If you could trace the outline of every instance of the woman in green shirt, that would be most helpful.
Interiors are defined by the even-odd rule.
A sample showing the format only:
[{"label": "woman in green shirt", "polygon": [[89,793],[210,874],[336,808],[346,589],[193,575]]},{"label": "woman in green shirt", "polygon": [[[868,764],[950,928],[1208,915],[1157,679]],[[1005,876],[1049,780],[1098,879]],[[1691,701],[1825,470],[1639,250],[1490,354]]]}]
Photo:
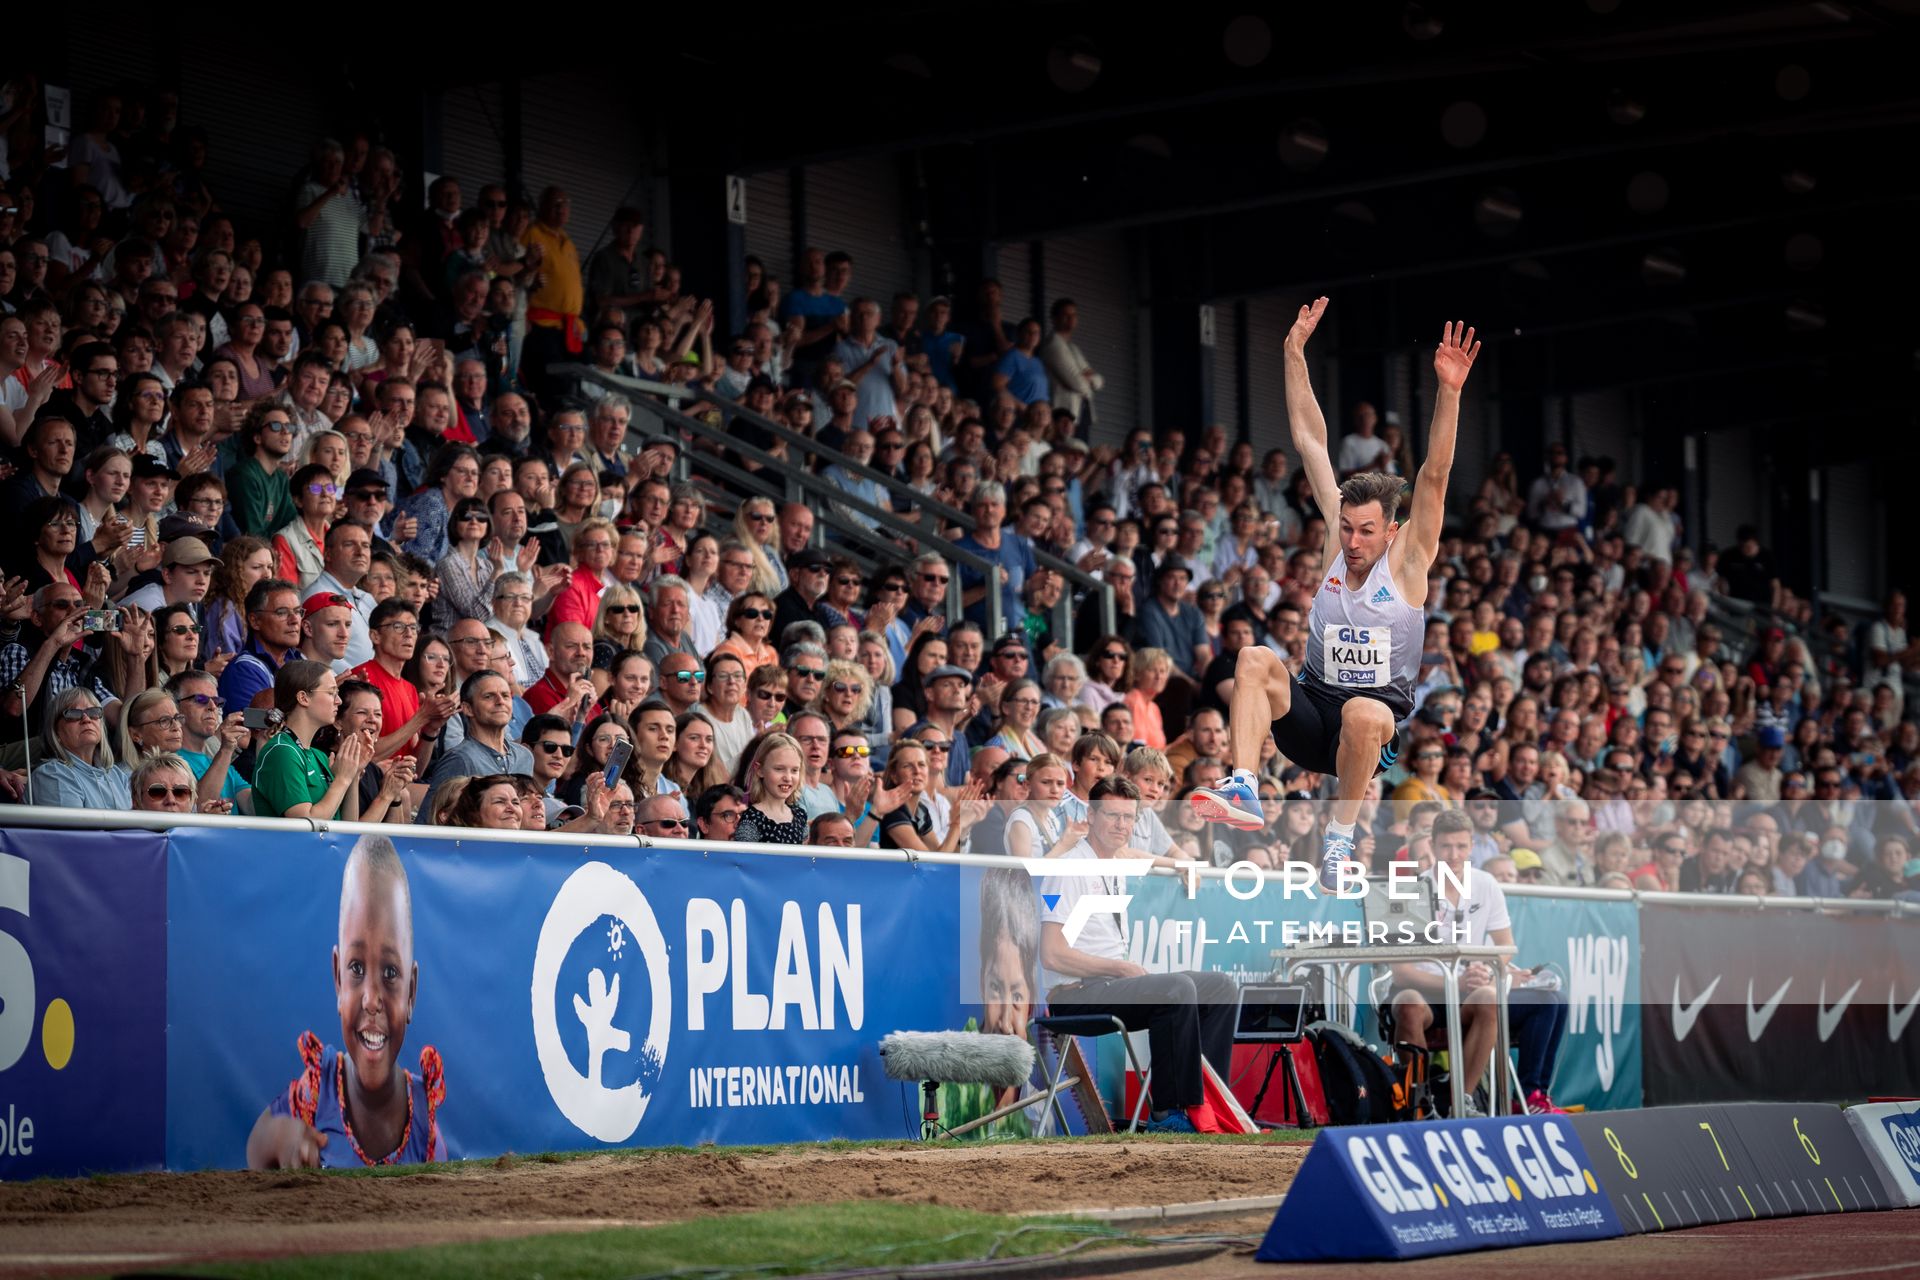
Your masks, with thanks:
[{"label": "woman in green shirt", "polygon": [[357,781],[371,759],[372,745],[364,732],[346,735],[330,758],[311,748],[314,733],[336,719],[340,703],[335,676],[325,664],[297,658],[281,667],[274,681],[275,708],[283,718],[283,726],[260,751],[255,762],[254,793],[256,811],[260,816],[348,820],[357,819]]}]

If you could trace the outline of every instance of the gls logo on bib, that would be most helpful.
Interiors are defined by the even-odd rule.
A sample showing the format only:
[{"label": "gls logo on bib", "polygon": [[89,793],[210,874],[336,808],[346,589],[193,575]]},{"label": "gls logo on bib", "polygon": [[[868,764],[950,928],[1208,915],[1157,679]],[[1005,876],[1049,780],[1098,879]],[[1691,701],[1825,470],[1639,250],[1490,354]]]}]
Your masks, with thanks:
[{"label": "gls logo on bib", "polygon": [[1390,631],[1379,627],[1354,627],[1328,623],[1323,627],[1323,671],[1326,682],[1343,687],[1383,687],[1387,684],[1390,653]]},{"label": "gls logo on bib", "polygon": [[[633,881],[604,862],[582,864],[561,886],[544,920],[536,948],[531,983],[532,1017],[536,1050],[549,1093],[562,1114],[583,1133],[607,1143],[626,1141],[637,1130],[664,1067],[672,1021],[672,992],[666,943],[648,902]],[[622,997],[622,967],[630,971],[634,961],[643,966],[650,996],[646,1037],[637,1054],[632,1053],[632,1032],[614,1024]],[[607,959],[594,958],[584,976],[566,963],[580,938],[610,915],[614,922],[605,933]],[[584,1073],[576,1067],[565,1040],[581,1038],[569,1023],[569,1036],[563,1039],[558,1016],[563,972],[573,975],[568,989],[572,1012],[585,1034]],[[603,1082],[608,1076],[629,1078],[616,1088]],[[611,982],[600,963],[614,970]],[[629,1008],[636,1000],[628,985]],[[632,956],[623,967],[623,951]]]}]

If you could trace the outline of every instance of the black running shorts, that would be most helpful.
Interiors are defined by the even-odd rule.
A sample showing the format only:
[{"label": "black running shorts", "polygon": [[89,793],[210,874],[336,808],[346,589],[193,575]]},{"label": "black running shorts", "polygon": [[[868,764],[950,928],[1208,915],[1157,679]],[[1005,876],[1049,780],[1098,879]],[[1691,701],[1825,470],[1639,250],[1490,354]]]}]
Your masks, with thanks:
[{"label": "black running shorts", "polygon": [[[1289,762],[1314,773],[1336,774],[1344,703],[1350,698],[1374,696],[1366,693],[1340,693],[1313,681],[1295,679],[1288,715],[1272,723],[1272,732],[1279,749]],[[1375,773],[1383,772],[1394,764],[1402,748],[1405,729],[1400,726],[1391,741],[1381,750]],[[1397,724],[1406,718],[1387,699],[1376,699],[1394,711]]]}]

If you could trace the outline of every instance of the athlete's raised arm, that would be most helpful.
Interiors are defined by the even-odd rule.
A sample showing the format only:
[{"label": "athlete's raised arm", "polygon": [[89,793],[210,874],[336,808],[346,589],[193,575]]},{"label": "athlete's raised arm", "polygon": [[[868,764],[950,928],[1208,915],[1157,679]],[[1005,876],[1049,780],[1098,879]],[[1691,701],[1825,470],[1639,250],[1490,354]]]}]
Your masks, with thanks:
[{"label": "athlete's raised arm", "polygon": [[1445,495],[1456,446],[1462,389],[1481,346],[1465,322],[1448,322],[1433,357],[1438,389],[1429,434],[1428,449],[1415,483],[1408,518],[1392,549],[1399,557],[1393,566],[1396,578],[1410,603],[1423,603],[1427,573],[1436,556],[1445,517]]},{"label": "athlete's raised arm", "polygon": [[1304,356],[1305,346],[1325,312],[1329,300],[1322,295],[1309,306],[1302,306],[1284,341],[1284,385],[1292,441],[1308,477],[1314,499],[1325,519],[1331,536],[1337,528],[1340,499],[1337,477],[1329,454],[1328,425],[1313,393]]}]

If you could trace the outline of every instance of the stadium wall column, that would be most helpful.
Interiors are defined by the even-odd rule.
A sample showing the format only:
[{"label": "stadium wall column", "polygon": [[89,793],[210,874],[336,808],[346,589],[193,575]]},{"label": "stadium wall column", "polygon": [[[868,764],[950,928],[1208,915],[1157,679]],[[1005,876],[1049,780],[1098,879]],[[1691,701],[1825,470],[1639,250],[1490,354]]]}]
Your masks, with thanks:
[{"label": "stadium wall column", "polygon": [[1198,238],[1172,228],[1157,228],[1147,236],[1146,257],[1148,305],[1148,363],[1152,369],[1151,426],[1155,432],[1183,429],[1191,442],[1213,417],[1213,350],[1202,343],[1201,304],[1211,295],[1207,246]]},{"label": "stadium wall column", "polygon": [[711,164],[677,169],[672,176],[670,208],[673,226],[679,229],[671,249],[674,260],[682,265],[688,279],[725,281],[725,287],[717,291],[720,314],[716,315],[714,340],[717,345],[738,332],[745,318],[745,225],[729,219],[727,203],[728,173]]},{"label": "stadium wall column", "polygon": [[997,182],[990,146],[945,146],[924,151],[920,158],[924,173],[925,232],[932,292],[952,298],[954,327],[963,325],[973,317],[978,288],[984,279],[998,277],[999,244],[993,229]]}]

